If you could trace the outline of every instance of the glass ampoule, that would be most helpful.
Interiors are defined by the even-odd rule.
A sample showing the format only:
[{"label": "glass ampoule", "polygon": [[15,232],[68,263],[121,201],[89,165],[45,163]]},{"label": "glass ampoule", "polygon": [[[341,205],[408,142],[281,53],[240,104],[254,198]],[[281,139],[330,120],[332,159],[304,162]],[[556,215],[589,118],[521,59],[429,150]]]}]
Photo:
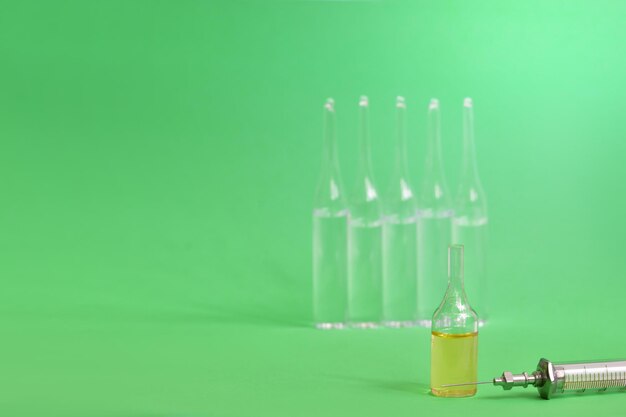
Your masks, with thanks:
[{"label": "glass ampoule", "polygon": [[462,245],[451,245],[449,249],[448,262],[448,286],[442,301],[432,318],[431,337],[431,391],[433,395],[443,397],[462,397],[471,396],[476,393],[476,386],[442,387],[448,384],[459,384],[469,381],[477,381],[478,318],[476,313],[471,307],[464,289],[463,272],[464,253]]},{"label": "glass ampoule", "polygon": [[403,97],[397,97],[396,103],[397,121],[397,127],[395,145],[395,163],[389,190],[384,201],[383,246],[383,320],[385,325],[392,327],[410,326],[416,324],[417,312],[417,229],[416,224],[417,208],[416,197],[409,179],[406,152],[406,104]]},{"label": "glass ampoule", "polygon": [[438,99],[432,99],[429,104],[428,113],[428,137],[426,149],[425,169],[418,199],[418,291],[418,322],[421,326],[430,327],[432,313],[438,305],[440,295],[445,291],[447,279],[445,274],[447,261],[447,248],[451,241],[451,234],[453,210],[444,171],[441,153],[440,108]]},{"label": "glass ampoule", "polygon": [[313,218],[313,298],[314,320],[317,327],[322,329],[341,328],[346,325],[347,303],[347,232],[348,214],[347,205],[341,178],[336,148],[335,117],[335,108],[333,99],[328,99],[324,106],[324,137],[321,170],[314,201]]},{"label": "glass ampoule", "polygon": [[469,283],[467,293],[477,309],[481,312],[481,324],[488,319],[489,310],[488,301],[487,264],[488,234],[488,221],[486,196],[481,183],[476,162],[474,136],[474,124],[473,103],[471,98],[466,98],[464,102],[463,115],[463,156],[461,174],[455,205],[455,212],[452,231],[452,243],[463,244],[465,248],[465,281]]},{"label": "glass ampoule", "polygon": [[359,102],[359,133],[360,151],[356,186],[351,196],[349,207],[348,238],[348,310],[349,322],[353,327],[364,328],[377,327],[381,320],[382,310],[382,222],[381,205],[378,192],[373,180],[370,155],[369,120],[369,101],[364,95]]}]

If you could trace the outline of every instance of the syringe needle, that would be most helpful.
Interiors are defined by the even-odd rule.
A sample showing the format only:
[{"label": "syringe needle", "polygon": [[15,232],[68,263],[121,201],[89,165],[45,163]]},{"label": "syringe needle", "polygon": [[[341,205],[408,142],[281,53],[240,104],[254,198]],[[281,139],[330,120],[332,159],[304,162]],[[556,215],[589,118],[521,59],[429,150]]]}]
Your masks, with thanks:
[{"label": "syringe needle", "polygon": [[465,383],[449,384],[441,385],[441,387],[445,387],[462,386],[470,385],[487,384],[491,384],[494,382],[492,381],[483,381],[481,382],[471,382]]}]

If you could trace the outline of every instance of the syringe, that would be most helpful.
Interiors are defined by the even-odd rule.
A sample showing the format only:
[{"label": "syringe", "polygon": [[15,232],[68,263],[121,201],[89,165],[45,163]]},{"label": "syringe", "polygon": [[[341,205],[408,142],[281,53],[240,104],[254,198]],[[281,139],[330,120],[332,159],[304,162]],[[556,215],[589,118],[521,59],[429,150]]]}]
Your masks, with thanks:
[{"label": "syringe", "polygon": [[562,394],[568,392],[583,392],[588,390],[599,391],[606,391],[610,389],[626,389],[626,360],[613,361],[569,362],[555,363],[543,358],[538,363],[537,370],[531,373],[524,372],[516,375],[506,370],[501,376],[490,381],[443,385],[443,387],[483,384],[491,383],[496,386],[502,386],[504,390],[509,390],[515,387],[524,387],[533,386],[537,388],[541,397],[547,399],[556,394]]}]

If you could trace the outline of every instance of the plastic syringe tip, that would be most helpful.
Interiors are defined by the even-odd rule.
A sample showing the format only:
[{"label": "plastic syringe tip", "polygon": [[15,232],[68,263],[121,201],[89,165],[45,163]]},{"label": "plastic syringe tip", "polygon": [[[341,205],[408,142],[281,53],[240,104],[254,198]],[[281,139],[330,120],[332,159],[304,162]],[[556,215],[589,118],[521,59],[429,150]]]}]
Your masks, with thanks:
[{"label": "plastic syringe tip", "polygon": [[435,98],[432,98],[430,101],[429,106],[429,110],[434,110],[439,109],[439,100]]},{"label": "plastic syringe tip", "polygon": [[364,107],[368,107],[369,103],[368,97],[364,95],[361,95],[359,101],[359,106]]},{"label": "plastic syringe tip", "polygon": [[464,107],[468,108],[472,108],[473,106],[473,100],[470,98],[468,97],[464,99]]},{"label": "plastic syringe tip", "polygon": [[396,101],[396,107],[399,108],[406,108],[406,104],[405,99],[403,96],[397,96]]}]

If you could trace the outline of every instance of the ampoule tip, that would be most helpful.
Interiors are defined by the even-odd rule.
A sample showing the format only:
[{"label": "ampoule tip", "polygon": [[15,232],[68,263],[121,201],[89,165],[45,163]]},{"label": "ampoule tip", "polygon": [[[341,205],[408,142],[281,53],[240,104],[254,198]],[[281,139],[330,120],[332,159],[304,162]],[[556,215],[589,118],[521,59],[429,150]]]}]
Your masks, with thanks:
[{"label": "ampoule tip", "polygon": [[468,108],[472,108],[473,106],[473,100],[470,98],[468,97],[464,99],[464,107]]},{"label": "ampoule tip", "polygon": [[369,103],[368,97],[364,95],[360,97],[359,106],[364,107],[368,107]]},{"label": "ampoule tip", "polygon": [[439,109],[439,100],[435,98],[432,98],[429,105],[429,110],[434,110]]},{"label": "ampoule tip", "polygon": [[406,108],[406,104],[405,99],[403,96],[397,96],[396,103],[396,107],[399,108]]},{"label": "ampoule tip", "polygon": [[326,101],[324,106],[326,110],[333,112],[334,112],[334,103],[335,105],[334,99],[330,98],[329,97]]}]

